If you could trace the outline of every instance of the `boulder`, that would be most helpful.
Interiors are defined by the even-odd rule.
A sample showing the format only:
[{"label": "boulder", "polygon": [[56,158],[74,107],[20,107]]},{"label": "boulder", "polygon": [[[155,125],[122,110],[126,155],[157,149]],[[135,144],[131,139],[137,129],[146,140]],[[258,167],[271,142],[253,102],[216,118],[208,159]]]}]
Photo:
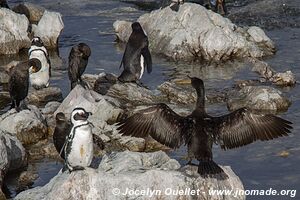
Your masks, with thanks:
[{"label": "boulder", "polygon": [[31,24],[35,24],[39,22],[43,15],[45,10],[46,9],[42,7],[35,4],[30,3],[26,2],[27,3],[23,3],[19,4],[13,8],[14,11],[18,13],[22,13],[25,14],[24,11],[25,10],[27,16]]},{"label": "boulder", "polygon": [[5,8],[1,8],[0,11],[0,55],[3,54],[14,54],[18,53],[20,49],[27,48],[29,48],[31,43],[27,33],[29,22],[26,16],[18,14],[10,10]]},{"label": "boulder", "polygon": [[81,85],[77,85],[69,94],[64,100],[54,114],[55,116],[59,112],[63,112],[69,118],[71,113],[75,107],[82,107],[86,110],[93,113],[93,115],[89,117],[89,121],[96,127],[101,127],[107,123],[111,124],[117,121],[118,117],[123,113],[123,110],[119,108],[119,102],[111,98],[107,98],[99,94],[94,91],[85,89]]},{"label": "boulder", "polygon": [[[62,200],[67,199],[108,199],[112,200],[117,199],[163,199],[170,200],[175,198],[186,199],[237,200],[244,200],[245,196],[216,195],[210,196],[208,190],[243,190],[243,186],[240,180],[229,167],[222,167],[227,174],[229,178],[224,180],[216,178],[203,178],[198,175],[196,166],[187,166],[180,169],[180,164],[175,160],[170,158],[162,151],[151,153],[135,153],[127,151],[126,152],[114,153],[104,156],[98,168],[98,169],[87,168],[86,170],[69,173],[60,173],[56,176],[46,185],[42,187],[38,187],[20,193],[15,199],[49,199],[49,200],[58,198]],[[188,192],[184,196],[174,195],[167,195],[172,191],[176,192],[189,190],[188,189],[199,191],[196,198]],[[126,193],[126,190],[145,191],[149,190],[158,192],[154,195],[149,193],[143,195],[139,194]]]},{"label": "boulder", "polygon": [[49,88],[45,88],[38,90],[31,88],[31,90],[30,90],[26,100],[27,100],[28,103],[39,107],[41,106],[45,106],[48,102],[53,101],[62,101],[63,99],[62,93],[60,88],[56,87],[47,87]]},{"label": "boulder", "polygon": [[46,10],[37,25],[33,25],[32,27],[34,34],[34,36],[37,36],[41,38],[45,46],[50,49],[53,48],[57,48],[58,42],[58,38],[61,32],[64,27],[64,25],[61,14],[57,12],[51,12]]},{"label": "boulder", "polygon": [[46,137],[48,132],[46,123],[45,119],[37,107],[31,105],[27,107],[31,110],[26,109],[16,113],[15,109],[12,109],[0,116],[0,130],[6,131],[15,136],[25,145],[35,143],[42,139]]},{"label": "boulder", "polygon": [[[148,36],[151,50],[156,53],[162,54],[175,60],[188,60],[203,59],[209,61],[225,61],[233,58],[252,57],[261,57],[274,54],[275,48],[274,44],[259,27],[239,28],[228,19],[197,4],[190,3],[186,3],[179,7],[179,12],[174,12],[168,7],[154,11],[143,15],[138,19]],[[131,30],[131,23],[124,21],[116,21],[113,25],[117,36],[119,40],[126,42],[130,36]]]},{"label": "boulder", "polygon": [[0,130],[0,171],[5,172],[12,171],[23,167],[27,165],[27,157],[25,149],[19,140],[14,136],[9,133],[2,130]]},{"label": "boulder", "polygon": [[41,111],[43,115],[46,119],[47,124],[48,128],[48,133],[49,135],[53,135],[56,124],[55,115],[54,117],[54,112],[57,110],[61,103],[56,101],[52,101],[48,103],[47,103],[44,108],[41,109]]},{"label": "boulder", "polygon": [[290,102],[287,98],[283,96],[282,92],[277,89],[273,88],[269,86],[246,86],[239,90],[240,91],[235,91],[228,95],[229,100],[228,98],[227,106],[230,111],[235,110],[243,107],[247,107],[253,110],[260,111],[266,111],[270,112],[285,111],[287,110],[291,103]]}]

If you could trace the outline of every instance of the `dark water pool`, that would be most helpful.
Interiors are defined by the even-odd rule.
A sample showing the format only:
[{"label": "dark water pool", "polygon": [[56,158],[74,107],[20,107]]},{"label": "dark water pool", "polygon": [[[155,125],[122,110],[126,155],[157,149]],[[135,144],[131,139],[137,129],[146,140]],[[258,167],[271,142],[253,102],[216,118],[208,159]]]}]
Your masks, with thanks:
[{"label": "dark water pool", "polygon": [[[60,44],[59,53],[63,63],[55,67],[54,76],[51,84],[59,86],[66,96],[69,90],[67,75],[65,70],[68,56],[71,46],[80,42],[85,42],[91,47],[92,51],[86,73],[99,73],[103,71],[120,74],[118,67],[122,56],[122,51],[115,42],[112,25],[115,20],[119,19],[132,21],[138,18],[143,12],[128,4],[121,3],[117,1],[93,0],[68,0],[64,1],[50,0],[29,0],[32,2],[43,6],[47,9],[62,12],[65,28],[60,38]],[[293,103],[288,111],[279,115],[294,123],[294,130],[291,136],[264,143],[258,142],[239,149],[222,151],[219,147],[215,147],[214,152],[215,161],[222,165],[230,165],[243,182],[246,189],[296,189],[300,191],[300,139],[299,132],[300,100],[299,85],[294,87],[281,89]],[[217,66],[202,66],[198,64],[177,63],[169,62],[165,59],[154,56],[152,75],[144,74],[142,81],[152,89],[164,81],[190,72],[204,79],[207,89],[220,89],[231,86],[235,80],[257,78],[257,75],[251,72],[247,64],[235,62]],[[278,51],[276,55],[266,60],[277,70],[282,71],[291,70],[296,74],[297,80],[300,80],[300,70],[299,66],[300,60],[300,29],[287,28],[266,32],[277,44]],[[47,183],[60,169],[61,165],[55,165],[55,161],[46,159],[36,164],[40,177],[35,181],[34,186],[41,186]],[[208,105],[208,113],[218,115],[228,112],[225,104]],[[185,163],[184,157],[186,156],[185,148],[169,153],[172,157],[178,159],[181,163]],[[253,200],[258,199],[290,199],[290,197],[277,196],[265,197],[248,196],[247,199]],[[278,154],[283,151],[289,151],[289,156],[281,158]],[[0,63],[7,63],[13,58],[0,58]],[[21,1],[11,1],[12,4]]]}]

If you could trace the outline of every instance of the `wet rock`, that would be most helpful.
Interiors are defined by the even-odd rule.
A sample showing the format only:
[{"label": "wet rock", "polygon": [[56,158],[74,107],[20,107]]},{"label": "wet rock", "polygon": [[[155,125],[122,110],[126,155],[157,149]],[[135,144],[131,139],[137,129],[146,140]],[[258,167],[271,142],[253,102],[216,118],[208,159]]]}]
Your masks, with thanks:
[{"label": "wet rock", "polygon": [[255,25],[269,30],[276,28],[291,27],[299,27],[300,21],[300,17],[299,1],[273,0],[262,0],[258,1],[254,0],[239,0],[235,2],[242,2],[243,6],[234,7],[229,10],[229,14],[228,16],[233,22],[243,26]]},{"label": "wet rock", "polygon": [[27,15],[24,13],[28,18],[31,24],[37,24],[39,22],[43,15],[45,10],[46,9],[42,7],[31,3],[25,2],[27,3],[23,3],[19,4],[13,8],[13,11],[18,13],[23,14],[21,13],[25,11],[23,10],[27,10],[28,14]]},{"label": "wet rock", "polygon": [[116,122],[118,118],[123,112],[123,110],[119,108],[119,102],[113,99],[105,97],[99,94],[94,91],[84,89],[81,85],[77,85],[69,94],[64,100],[57,110],[54,114],[55,116],[58,112],[62,112],[69,118],[71,113],[75,107],[82,107],[86,110],[93,113],[93,115],[89,117],[89,121],[95,126],[100,127],[104,124],[107,123],[111,124]]},{"label": "wet rock", "polygon": [[[222,190],[226,189],[231,190],[243,190],[243,186],[240,180],[229,167],[222,167],[224,171],[228,174],[229,178],[225,180],[221,180],[214,178],[210,178],[204,179],[197,174],[197,167],[193,166],[180,168],[180,164],[175,160],[170,158],[162,151],[151,153],[137,153],[126,151],[127,152],[113,153],[108,156],[104,156],[98,168],[98,169],[87,168],[86,170],[73,172],[72,174],[64,173],[60,173],[56,176],[46,185],[25,191],[19,194],[15,199],[41,199],[45,198],[50,199],[57,199],[58,195],[61,200],[65,199],[84,198],[88,199],[97,197],[100,199],[108,199],[112,200],[117,199],[151,199],[155,198],[166,199],[174,199],[174,196],[165,194],[167,188],[174,190],[190,188],[200,191],[198,199],[211,199],[215,200],[220,199],[219,196],[209,196],[208,190]],[[113,195],[113,188],[119,188],[121,193],[125,193],[126,188],[144,190],[148,189],[161,191],[161,195],[152,197],[148,195],[143,196],[127,195],[117,194],[119,195]],[[222,196],[221,199],[242,200],[246,196]],[[193,196],[185,195],[186,199],[191,199]]]},{"label": "wet rock", "polygon": [[280,91],[274,88],[267,86],[246,86],[241,89],[242,90],[232,92],[229,96],[228,103],[227,101],[227,106],[230,110],[234,110],[238,109],[242,107],[247,107],[253,110],[262,111],[286,111],[290,105],[291,104],[289,100],[285,97],[283,95]]},{"label": "wet rock", "polygon": [[7,132],[2,130],[0,130],[0,171],[5,174],[6,172],[15,170],[23,167],[27,165],[27,157],[25,149],[22,145],[20,141],[14,136]]},{"label": "wet rock", "polygon": [[46,137],[48,132],[45,119],[42,115],[38,108],[32,105],[28,106],[31,110],[23,110],[19,112],[16,112],[15,109],[12,109],[0,116],[0,130],[2,130],[10,133],[15,136],[25,145],[35,143],[42,139],[42,138]]},{"label": "wet rock", "polygon": [[[50,12],[46,10],[44,13],[37,26],[35,25],[32,26],[33,32],[34,32],[34,36],[37,36],[41,38],[44,44],[47,48],[57,48],[58,42],[58,38],[61,32],[64,27],[64,25],[61,14],[56,12]],[[48,25],[51,24],[51,26]]]},{"label": "wet rock", "polygon": [[18,14],[8,9],[2,8],[0,10],[0,55],[3,54],[14,54],[18,53],[20,49],[31,47],[30,46],[31,43],[29,38],[27,35],[27,31],[29,23],[28,19],[23,15]]},{"label": "wet rock", "polygon": [[273,83],[276,85],[283,86],[294,86],[296,83],[296,78],[294,74],[290,71],[288,71],[280,73],[277,72],[267,63],[254,58],[248,58],[248,60],[253,66],[252,71],[256,72],[261,75],[264,79]]},{"label": "wet rock", "polygon": [[119,141],[122,146],[126,147],[127,150],[136,152],[140,152],[145,151],[146,144],[145,143],[145,139],[141,138],[130,137],[128,136],[124,136],[122,137],[121,137]]},{"label": "wet rock", "polygon": [[[211,61],[229,60],[233,58],[250,57],[261,57],[273,54],[275,49],[273,42],[269,39],[261,29],[257,27],[243,28],[238,27],[229,20],[197,4],[185,3],[180,8],[178,12],[172,11],[169,7],[151,12],[151,13],[142,15],[138,20],[141,24],[148,35],[151,50],[156,53],[162,54],[175,60],[193,60],[197,59]],[[129,22],[121,21],[116,21],[113,26],[119,40],[123,41],[127,41],[131,32],[131,27]]]},{"label": "wet rock", "polygon": [[36,90],[32,88],[30,90],[26,100],[27,100],[28,103],[39,107],[44,106],[49,102],[52,101],[62,101],[63,99],[61,89],[57,87],[47,87],[49,88],[45,88],[38,90]]},{"label": "wet rock", "polygon": [[156,97],[152,91],[143,87],[136,85],[138,84],[132,83],[118,83],[111,86],[106,95],[109,96],[129,102],[132,104],[149,104],[155,102],[156,98]]}]

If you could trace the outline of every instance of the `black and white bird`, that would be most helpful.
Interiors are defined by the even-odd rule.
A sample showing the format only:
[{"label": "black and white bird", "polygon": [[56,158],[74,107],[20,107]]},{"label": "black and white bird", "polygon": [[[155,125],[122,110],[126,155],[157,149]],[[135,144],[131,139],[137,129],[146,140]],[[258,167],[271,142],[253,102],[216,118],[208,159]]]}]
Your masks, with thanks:
[{"label": "black and white bird", "polygon": [[66,117],[63,112],[60,112],[56,114],[56,124],[55,129],[53,135],[53,142],[56,149],[60,156],[61,156],[64,160],[65,156],[64,146],[68,136],[71,131],[72,127],[72,125]]},{"label": "black and white bird", "polygon": [[69,61],[68,74],[71,85],[71,91],[77,84],[81,84],[84,88],[85,87],[87,86],[81,78],[81,77],[85,70],[88,63],[88,60],[91,54],[91,50],[89,46],[87,44],[83,43],[79,43],[78,45],[73,46],[70,52],[69,57]]},{"label": "black and white bird", "polygon": [[28,61],[22,62],[15,66],[10,69],[9,76],[9,83],[8,81],[9,92],[11,99],[11,104],[12,102],[11,108],[15,108],[19,113],[20,110],[19,105],[20,107],[20,102],[26,98],[28,94],[29,82],[29,77],[30,75],[35,73],[40,70],[41,66],[41,62],[37,59],[33,58]]},{"label": "black and white bird", "polygon": [[123,65],[124,70],[118,78],[119,81],[124,82],[137,82],[142,76],[146,66],[148,74],[149,73],[151,73],[152,69],[152,60],[150,52],[148,48],[148,38],[141,26],[139,22],[135,22],[131,24],[132,30],[132,32],[127,43],[126,48],[121,62],[120,69]]},{"label": "black and white bird", "polygon": [[84,108],[76,108],[72,111],[71,116],[72,128],[69,134],[66,142],[64,146],[65,156],[65,166],[70,172],[76,170],[82,170],[86,167],[90,166],[93,158],[93,141],[92,128],[90,123],[87,119],[91,113],[84,110]]},{"label": "black and white bird", "polygon": [[191,82],[197,93],[197,101],[195,110],[189,115],[185,117],[181,116],[176,113],[165,104],[162,103],[152,107],[142,110],[125,120],[119,123],[118,129],[121,134],[126,135],[130,135],[136,137],[143,137],[150,135],[155,139],[163,144],[172,148],[178,148],[183,144],[187,145],[188,149],[189,165],[195,157],[199,162],[198,169],[198,173],[203,176],[210,176],[218,174],[225,176],[227,176],[219,166],[213,161],[212,148],[213,143],[219,144],[223,150],[240,147],[251,143],[258,140],[264,141],[288,135],[291,131],[292,127],[290,122],[279,117],[269,114],[265,115],[252,113],[246,108],[242,108],[223,116],[217,117],[213,117],[207,114],[205,108],[205,93],[203,81],[197,78],[191,78]]},{"label": "black and white bird", "polygon": [[30,75],[30,82],[33,87],[38,90],[49,86],[49,83],[51,75],[51,65],[48,52],[47,51],[42,41],[39,37],[34,37],[32,40],[31,46],[28,52],[29,58],[29,59],[34,58],[39,59],[42,65],[41,69],[37,72],[33,74]]}]

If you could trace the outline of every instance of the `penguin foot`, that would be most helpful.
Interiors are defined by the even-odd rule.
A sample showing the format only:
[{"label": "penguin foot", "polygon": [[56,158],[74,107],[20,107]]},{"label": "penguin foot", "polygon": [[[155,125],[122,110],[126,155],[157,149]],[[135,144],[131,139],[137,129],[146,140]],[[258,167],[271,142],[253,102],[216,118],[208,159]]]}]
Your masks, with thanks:
[{"label": "penguin foot", "polygon": [[89,89],[89,85],[84,81],[82,80],[78,83],[85,89]]}]

